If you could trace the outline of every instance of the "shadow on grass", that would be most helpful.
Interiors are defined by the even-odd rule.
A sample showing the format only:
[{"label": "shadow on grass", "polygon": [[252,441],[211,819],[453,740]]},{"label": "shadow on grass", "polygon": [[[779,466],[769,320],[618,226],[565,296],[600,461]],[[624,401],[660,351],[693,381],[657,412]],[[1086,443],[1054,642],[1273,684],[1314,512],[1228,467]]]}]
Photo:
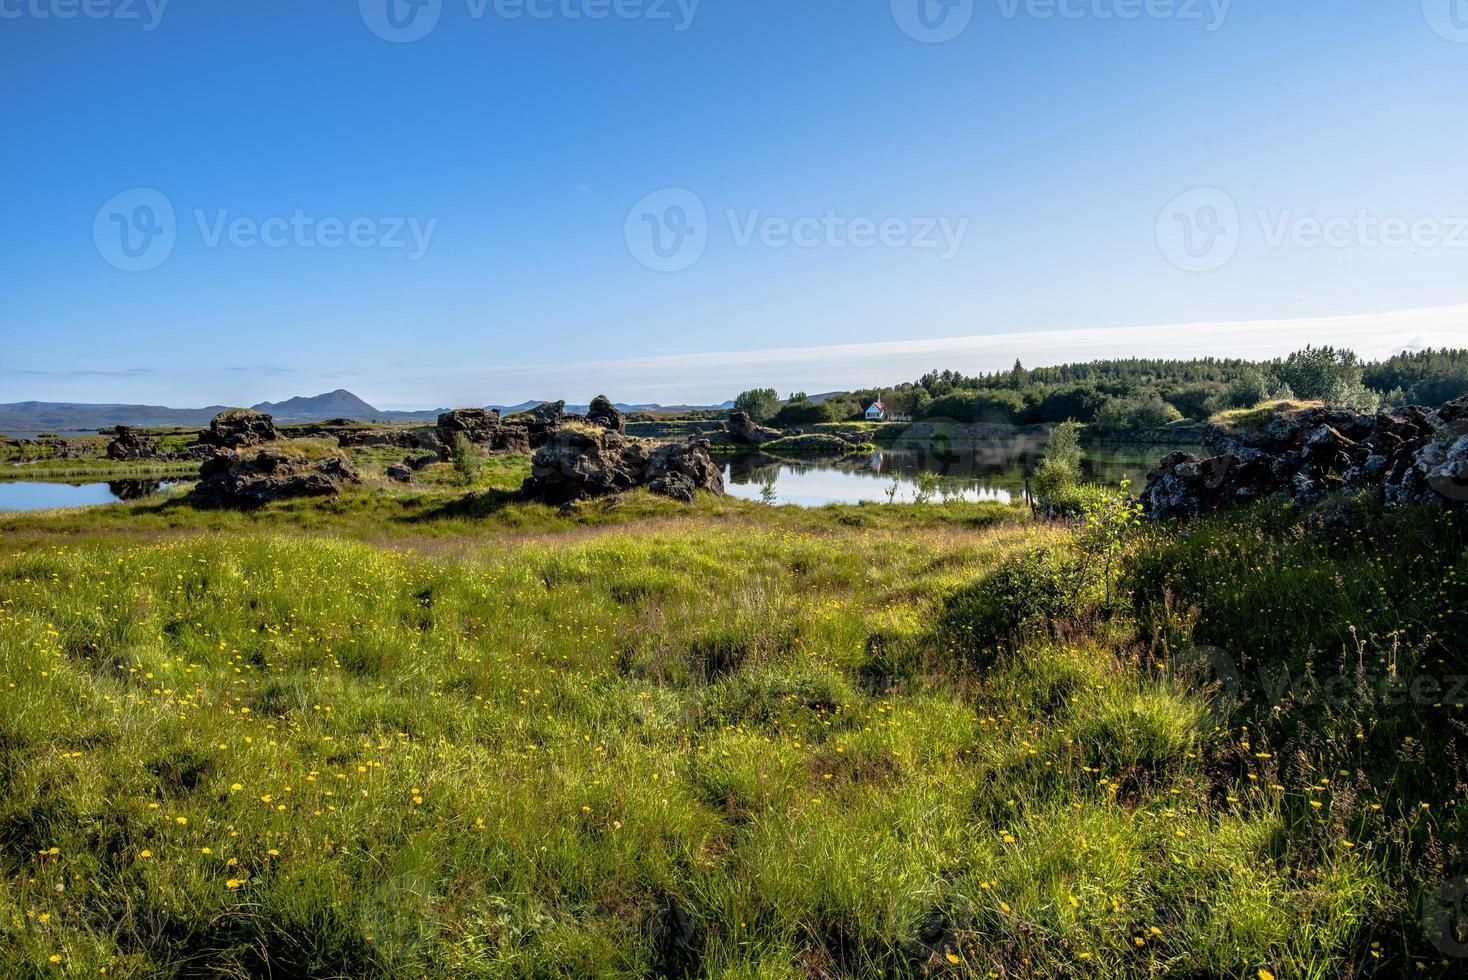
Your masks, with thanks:
[{"label": "shadow on grass", "polygon": [[418,524],[457,519],[481,519],[494,516],[502,512],[505,508],[521,499],[516,491],[493,489],[486,489],[437,503],[400,518],[404,523]]}]

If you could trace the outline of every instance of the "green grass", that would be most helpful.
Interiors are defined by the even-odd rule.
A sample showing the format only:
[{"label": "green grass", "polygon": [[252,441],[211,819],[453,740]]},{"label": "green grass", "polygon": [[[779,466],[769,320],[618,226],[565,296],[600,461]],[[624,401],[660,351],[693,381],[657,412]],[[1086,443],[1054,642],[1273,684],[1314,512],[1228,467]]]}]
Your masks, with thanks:
[{"label": "green grass", "polygon": [[[252,515],[196,511],[172,501],[0,519],[0,975],[427,977],[683,976],[736,977],[1300,977],[1453,975],[1417,921],[1423,896],[1464,869],[1462,717],[1452,707],[1370,705],[1348,696],[1317,705],[1260,706],[1252,688],[1228,702],[1190,658],[1200,644],[1231,645],[1269,663],[1335,665],[1345,640],[1380,635],[1451,668],[1462,632],[1464,558],[1458,528],[1430,513],[1383,515],[1356,537],[1316,542],[1304,517],[1266,508],[1184,529],[1152,529],[1132,545],[1124,601],[1105,608],[1067,530],[997,505],[783,508],[706,497],[689,509],[640,493],[562,513],[509,499],[525,460],[490,459],[468,492],[439,464],[413,489],[371,482],[336,501],[274,505]],[[1418,594],[1397,580],[1433,572]]]},{"label": "green grass", "polygon": [[1251,408],[1230,409],[1214,414],[1209,420],[1210,426],[1227,430],[1261,425],[1276,415],[1323,407],[1323,402],[1283,399],[1267,401]]}]

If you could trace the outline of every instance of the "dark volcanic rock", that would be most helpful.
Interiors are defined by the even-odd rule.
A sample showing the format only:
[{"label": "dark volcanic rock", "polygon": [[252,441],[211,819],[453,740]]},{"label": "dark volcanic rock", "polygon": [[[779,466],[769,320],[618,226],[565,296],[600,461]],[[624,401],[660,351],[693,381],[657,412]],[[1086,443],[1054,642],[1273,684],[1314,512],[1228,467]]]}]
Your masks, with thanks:
[{"label": "dark volcanic rock", "polygon": [[339,457],[313,461],[291,456],[278,450],[262,448],[252,457],[229,451],[218,452],[202,465],[199,482],[190,494],[190,500],[197,505],[251,509],[276,500],[334,495],[345,486],[362,483],[360,474],[350,462]]},{"label": "dark volcanic rock", "polygon": [[452,447],[458,434],[462,434],[474,444],[484,446],[491,444],[500,427],[501,417],[498,410],[473,409],[456,409],[438,416],[436,431],[441,443],[446,447]]},{"label": "dark volcanic rock", "polygon": [[402,483],[411,483],[413,475],[413,471],[407,464],[394,464],[386,468],[386,476],[390,479]]},{"label": "dark volcanic rock", "polygon": [[254,446],[275,441],[281,437],[270,415],[245,409],[236,409],[223,412],[215,416],[207,430],[199,435],[198,444],[220,448],[236,449]]},{"label": "dark volcanic rock", "polygon": [[158,458],[158,448],[156,440],[142,434],[140,430],[128,425],[118,425],[114,431],[114,435],[107,448],[107,458],[117,461],[129,461],[152,460]]},{"label": "dark volcanic rock", "polygon": [[606,396],[598,395],[591,402],[586,421],[604,428],[625,434],[626,430],[625,422],[622,414]]},{"label": "dark volcanic rock", "polygon": [[1312,409],[1273,416],[1262,425],[1238,431],[1215,431],[1207,444],[1218,454],[1205,460],[1186,453],[1170,453],[1151,473],[1141,499],[1148,514],[1161,519],[1198,516],[1234,504],[1272,496],[1308,506],[1335,492],[1368,493],[1394,505],[1428,501],[1468,510],[1468,400],[1465,396],[1433,412],[1416,406],[1371,416],[1333,409]]},{"label": "dark volcanic rock", "polygon": [[731,413],[727,428],[727,434],[735,444],[756,446],[782,437],[782,433],[775,429],[759,425],[752,420],[745,412],[737,410]]},{"label": "dark volcanic rock", "polygon": [[526,498],[556,505],[620,493],[642,486],[689,503],[697,489],[723,493],[721,473],[708,456],[707,442],[697,440],[660,446],[588,424],[559,426],[532,458],[532,476],[524,482],[521,493]]},{"label": "dark volcanic rock", "polygon": [[462,434],[478,447],[492,453],[529,452],[532,447],[532,431],[536,423],[520,417],[503,419],[498,410],[472,409],[458,409],[439,416],[436,432],[440,457],[446,459],[450,456],[457,435]]}]

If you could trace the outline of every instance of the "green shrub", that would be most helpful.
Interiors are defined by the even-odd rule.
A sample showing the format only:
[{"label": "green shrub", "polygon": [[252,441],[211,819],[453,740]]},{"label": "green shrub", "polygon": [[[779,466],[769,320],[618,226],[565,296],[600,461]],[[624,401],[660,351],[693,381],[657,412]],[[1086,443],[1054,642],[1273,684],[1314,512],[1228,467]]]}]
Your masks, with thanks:
[{"label": "green shrub", "polygon": [[1080,460],[1079,425],[1073,422],[1065,422],[1056,427],[1049,438],[1040,462],[1035,471],[1032,483],[1034,491],[1043,503],[1065,495],[1077,487],[1081,478]]},{"label": "green shrub", "polygon": [[1012,647],[1027,637],[1039,633],[1055,634],[1060,623],[1085,618],[1096,606],[1102,594],[1102,578],[1084,557],[1065,548],[1037,547],[1005,560],[978,582],[948,597],[943,615],[943,626],[960,652],[974,653]]},{"label": "green shrub", "polygon": [[453,467],[461,482],[467,485],[472,483],[477,476],[481,463],[481,458],[475,445],[463,432],[456,433],[452,450],[452,461]]}]

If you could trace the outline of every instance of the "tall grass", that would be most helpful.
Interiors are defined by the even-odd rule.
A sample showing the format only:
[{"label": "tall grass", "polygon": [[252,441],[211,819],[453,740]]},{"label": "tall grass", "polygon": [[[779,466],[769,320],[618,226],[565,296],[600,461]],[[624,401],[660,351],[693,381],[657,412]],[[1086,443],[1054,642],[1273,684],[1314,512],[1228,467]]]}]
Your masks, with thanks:
[{"label": "tall grass", "polygon": [[1459,717],[1451,707],[1366,708],[1355,695],[1312,706],[1264,707],[1188,667],[1205,643],[1263,660],[1333,666],[1351,639],[1388,636],[1427,663],[1451,663],[1463,608],[1461,537],[1431,514],[1384,516],[1371,532],[1317,542],[1304,519],[1267,511],[1147,535],[1128,558],[1123,608],[1077,565],[1068,531],[977,504],[795,511],[708,500],[689,512],[638,494],[567,518],[535,505],[373,486],[326,506],[282,505],[245,518],[146,504],[0,523],[0,975],[151,976],[1261,977],[1449,975],[1452,967],[1416,922],[1423,896],[1461,869]]}]

